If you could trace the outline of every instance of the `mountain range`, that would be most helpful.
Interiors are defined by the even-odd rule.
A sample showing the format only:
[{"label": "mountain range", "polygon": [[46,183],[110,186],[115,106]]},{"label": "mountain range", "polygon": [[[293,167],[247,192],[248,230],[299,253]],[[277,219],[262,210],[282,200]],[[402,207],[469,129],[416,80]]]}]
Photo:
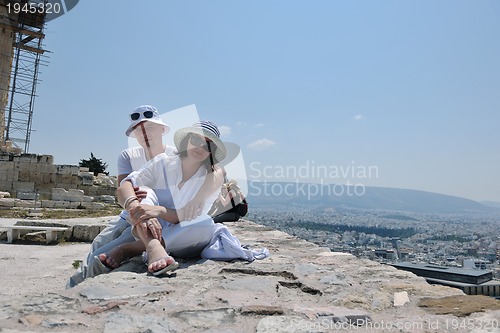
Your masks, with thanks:
[{"label": "mountain range", "polygon": [[500,202],[488,201],[480,201],[480,203],[486,206],[498,208],[500,209]]},{"label": "mountain range", "polygon": [[500,204],[494,203],[485,204],[465,198],[417,190],[379,187],[358,187],[334,184],[323,184],[250,181],[247,196],[249,201],[254,207],[267,208],[316,206],[337,208],[348,208],[378,210],[406,211],[420,213],[448,214],[463,213],[485,213],[500,214]]}]

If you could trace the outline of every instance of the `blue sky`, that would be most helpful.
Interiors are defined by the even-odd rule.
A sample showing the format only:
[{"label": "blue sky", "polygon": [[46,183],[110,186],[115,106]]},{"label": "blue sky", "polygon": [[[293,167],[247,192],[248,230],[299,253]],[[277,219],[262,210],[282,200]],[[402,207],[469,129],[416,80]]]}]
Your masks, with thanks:
[{"label": "blue sky", "polygon": [[[200,1],[146,1],[138,2],[83,0],[69,13],[48,23],[45,42],[50,54],[50,65],[41,69],[34,115],[30,152],[52,154],[57,164],[75,164],[92,153],[108,163],[111,174],[116,174],[116,156],[129,144],[124,132],[128,125],[128,113],[139,104],[153,104],[163,113],[194,103],[202,119],[212,119],[226,130],[224,139],[238,143],[241,147],[250,178],[296,181],[290,171],[318,167],[330,170],[376,167],[378,172],[367,177],[312,177],[301,177],[300,182],[318,181],[416,189],[482,200],[500,201],[500,129],[500,38],[500,1],[290,1],[238,1],[222,0]],[[288,172],[280,173],[287,166]]]}]

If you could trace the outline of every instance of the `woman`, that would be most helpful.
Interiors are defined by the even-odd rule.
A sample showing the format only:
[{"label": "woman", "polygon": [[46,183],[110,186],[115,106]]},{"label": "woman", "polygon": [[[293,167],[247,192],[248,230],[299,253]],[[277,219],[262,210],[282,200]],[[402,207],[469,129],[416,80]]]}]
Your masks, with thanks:
[{"label": "woman", "polygon": [[[198,193],[207,176],[211,176],[216,169],[215,164],[223,159],[226,154],[224,145],[220,139],[220,134],[217,125],[209,121],[200,121],[189,127],[178,130],[174,136],[174,142],[179,154],[174,156],[160,155],[155,158],[142,169],[129,175],[122,183],[117,191],[118,200],[129,213],[134,235],[139,241],[125,245],[113,250],[109,255],[117,253],[122,255],[133,256],[139,248],[146,250],[148,261],[148,271],[155,275],[174,269],[178,266],[174,259],[168,255],[167,251],[173,255],[187,258],[199,255],[210,242],[214,233],[214,223],[210,216],[206,215],[218,193],[214,190],[205,201],[201,216],[189,225],[178,224],[183,220],[183,207]],[[154,190],[156,197],[152,198],[153,205],[140,202],[133,189],[138,186],[146,186]]]}]

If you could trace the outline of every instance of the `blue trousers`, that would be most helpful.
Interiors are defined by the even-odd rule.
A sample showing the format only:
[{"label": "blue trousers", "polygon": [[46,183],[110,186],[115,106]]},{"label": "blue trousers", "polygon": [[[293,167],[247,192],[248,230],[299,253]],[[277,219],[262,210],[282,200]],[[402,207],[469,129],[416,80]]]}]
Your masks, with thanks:
[{"label": "blue trousers", "polygon": [[87,278],[93,277],[103,273],[107,273],[111,270],[103,265],[97,257],[99,254],[106,253],[118,246],[122,244],[135,241],[135,239],[131,233],[132,227],[124,218],[120,218],[110,223],[94,240],[93,240],[90,251],[87,256],[82,262],[78,271],[71,277],[67,283],[66,288],[72,288]]}]

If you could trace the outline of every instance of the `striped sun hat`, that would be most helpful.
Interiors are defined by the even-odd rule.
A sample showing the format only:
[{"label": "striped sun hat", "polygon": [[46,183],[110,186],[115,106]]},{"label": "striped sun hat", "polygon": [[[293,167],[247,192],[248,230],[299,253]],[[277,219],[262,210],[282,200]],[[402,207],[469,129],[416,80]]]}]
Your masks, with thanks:
[{"label": "striped sun hat", "polygon": [[226,150],[224,144],[220,139],[220,132],[217,125],[210,121],[206,121],[202,120],[195,123],[190,127],[181,128],[175,132],[174,137],[174,143],[177,149],[180,150],[180,145],[184,138],[191,133],[194,133],[205,137],[212,141],[216,146],[217,148],[214,154],[214,158],[216,163],[221,161],[225,158],[226,154]]}]

